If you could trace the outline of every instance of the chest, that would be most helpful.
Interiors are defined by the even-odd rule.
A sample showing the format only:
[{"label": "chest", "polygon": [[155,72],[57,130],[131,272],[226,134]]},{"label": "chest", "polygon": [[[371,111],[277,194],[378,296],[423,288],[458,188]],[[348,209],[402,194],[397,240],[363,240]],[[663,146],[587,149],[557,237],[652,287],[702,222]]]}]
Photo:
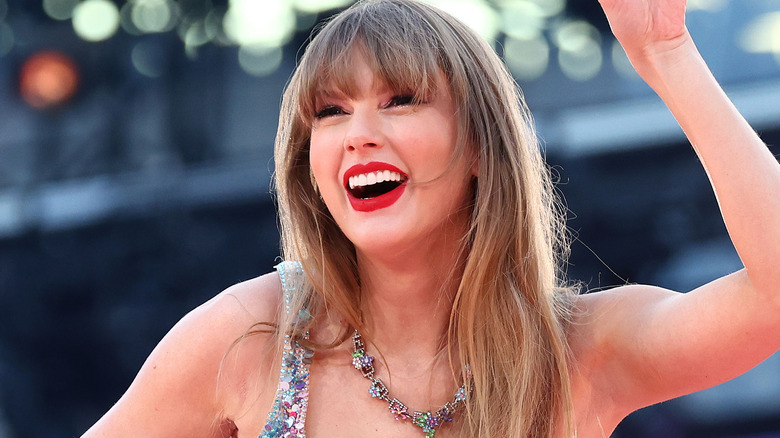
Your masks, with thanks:
[{"label": "chest", "polygon": [[[391,405],[387,400],[372,396],[370,389],[373,383],[347,361],[341,360],[324,360],[312,363],[309,412],[306,425],[307,437],[314,438],[335,436],[344,437],[426,437],[426,431],[435,430],[435,437],[453,436],[452,432],[459,424],[457,412],[452,422],[437,421],[433,419],[428,424],[415,424],[414,411],[435,410],[452,396],[451,386],[455,384],[448,379],[431,379],[431,372],[404,376],[399,374],[391,377],[381,371],[382,379],[389,391],[387,398],[403,401]],[[424,417],[418,416],[417,420],[422,421]]]},{"label": "chest", "polygon": [[[353,368],[317,366],[316,362],[310,367],[309,386],[305,422],[306,438],[334,437],[354,438],[368,436],[380,438],[394,438],[425,437],[425,432],[410,421],[397,420],[385,401],[370,396],[368,389],[371,383]],[[598,408],[604,403],[594,396],[587,383],[574,380],[573,385],[573,399],[577,438],[608,438],[620,420],[609,417],[606,409]],[[248,438],[262,437],[266,429],[269,412],[273,415],[275,399],[267,394],[260,394],[236,421],[239,430],[235,438]],[[455,437],[460,418],[456,416],[456,421],[436,429],[435,438]],[[275,383],[272,391],[271,384],[265,392],[276,392]],[[292,419],[290,426],[294,426]]]},{"label": "chest", "polygon": [[[310,363],[302,363],[303,357],[282,359],[281,372],[277,372],[264,383],[257,386],[258,392],[247,399],[252,402],[245,405],[236,421],[239,431],[233,438],[287,436],[268,429],[274,417],[280,414],[280,404],[284,405],[286,413],[275,420],[285,423],[279,430],[305,433],[308,438],[339,436],[347,438],[368,436],[386,438],[426,436],[426,432],[409,418],[414,410],[438,405],[433,400],[443,403],[451,397],[446,389],[451,389],[455,383],[446,379],[435,380],[413,376],[384,377],[390,392],[389,398],[396,397],[410,407],[400,415],[398,409],[393,410],[386,400],[371,396],[369,389],[372,383],[350,364],[349,353],[344,351],[320,357]],[[600,438],[609,436],[619,420],[611,417],[609,406],[599,397],[590,380],[582,375],[573,375],[572,380],[573,405],[578,438]],[[436,438],[455,436],[462,418],[456,413],[454,422],[435,427]]]}]

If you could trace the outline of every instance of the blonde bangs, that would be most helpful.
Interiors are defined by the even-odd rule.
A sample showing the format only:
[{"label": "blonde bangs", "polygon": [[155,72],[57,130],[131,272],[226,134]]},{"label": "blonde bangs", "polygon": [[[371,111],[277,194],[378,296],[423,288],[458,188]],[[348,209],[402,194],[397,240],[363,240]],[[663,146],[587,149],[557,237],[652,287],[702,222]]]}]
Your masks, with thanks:
[{"label": "blonde bangs", "polygon": [[[376,74],[375,81],[386,86],[395,93],[412,95],[419,101],[427,101],[436,94],[437,76],[443,72],[449,83],[449,71],[441,45],[431,25],[420,16],[413,14],[407,9],[391,4],[374,5],[369,3],[365,8],[350,10],[338,16],[327,24],[327,32],[322,32],[315,37],[306,49],[306,53],[297,72],[300,88],[297,98],[298,117],[309,126],[317,113],[317,100],[329,95],[342,95],[353,98],[357,96],[355,59],[363,59]],[[377,14],[371,9],[382,6],[383,14]]]}]

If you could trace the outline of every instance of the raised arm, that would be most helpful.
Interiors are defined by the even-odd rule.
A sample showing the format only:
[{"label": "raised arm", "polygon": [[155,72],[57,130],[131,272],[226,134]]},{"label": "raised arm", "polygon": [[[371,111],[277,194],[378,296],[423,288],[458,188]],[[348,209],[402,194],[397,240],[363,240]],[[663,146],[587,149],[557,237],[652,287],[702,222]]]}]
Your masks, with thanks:
[{"label": "raised arm", "polygon": [[731,239],[756,289],[762,293],[773,294],[780,281],[780,167],[766,146],[736,109],[715,80],[695,46],[685,26],[684,18],[685,0],[602,0],[601,3],[610,21],[613,31],[639,74],[657,92],[676,118],[702,161],[713,186]]},{"label": "raised arm", "polygon": [[574,345],[587,360],[584,369],[593,379],[593,391],[613,400],[619,415],[656,402],[711,386],[741,374],[780,348],[780,166],[766,146],[738,112],[711,74],[685,27],[685,0],[600,0],[612,29],[639,74],[658,94],[670,109],[688,137],[705,168],[715,192],[727,229],[745,269],[683,295],[647,286],[630,286],[583,298],[583,323],[576,332]]}]

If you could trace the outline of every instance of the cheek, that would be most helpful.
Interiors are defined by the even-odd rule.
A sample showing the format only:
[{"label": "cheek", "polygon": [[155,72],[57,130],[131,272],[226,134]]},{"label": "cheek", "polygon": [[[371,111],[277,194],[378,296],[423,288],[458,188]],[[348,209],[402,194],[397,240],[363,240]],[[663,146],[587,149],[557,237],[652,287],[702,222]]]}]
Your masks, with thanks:
[{"label": "cheek", "polygon": [[408,146],[403,148],[404,158],[417,165],[419,171],[421,166],[428,173],[442,173],[452,158],[455,148],[455,138],[449,130],[447,124],[443,124],[437,119],[430,121],[426,120],[422,123],[404,127],[404,129],[397,130],[403,134],[397,136],[396,143]]},{"label": "cheek", "polygon": [[310,140],[309,157],[311,169],[317,184],[321,192],[333,190],[334,182],[338,179],[339,159],[337,152],[327,145],[334,143],[328,141],[326,136],[319,134],[313,132]]}]

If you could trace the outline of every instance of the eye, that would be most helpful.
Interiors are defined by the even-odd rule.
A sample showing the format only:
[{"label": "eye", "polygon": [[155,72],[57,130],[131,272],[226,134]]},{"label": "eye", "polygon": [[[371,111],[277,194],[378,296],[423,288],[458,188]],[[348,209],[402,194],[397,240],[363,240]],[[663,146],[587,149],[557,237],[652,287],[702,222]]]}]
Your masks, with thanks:
[{"label": "eye", "polygon": [[340,107],[335,105],[330,105],[318,110],[315,114],[315,118],[320,119],[332,116],[344,114],[344,110]]},{"label": "eye", "polygon": [[397,106],[401,106],[416,105],[420,103],[414,95],[409,94],[407,95],[401,95],[393,96],[389,101],[387,105],[388,107]]}]

